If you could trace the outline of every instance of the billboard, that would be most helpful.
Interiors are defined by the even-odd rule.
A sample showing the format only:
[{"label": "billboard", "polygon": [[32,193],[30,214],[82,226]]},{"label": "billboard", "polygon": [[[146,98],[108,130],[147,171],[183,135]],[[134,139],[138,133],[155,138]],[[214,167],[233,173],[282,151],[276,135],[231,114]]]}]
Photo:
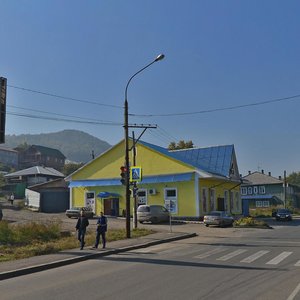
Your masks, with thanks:
[{"label": "billboard", "polygon": [[7,83],[7,79],[3,77],[0,77],[0,143],[4,143],[5,141],[5,128],[6,110],[6,101]]}]

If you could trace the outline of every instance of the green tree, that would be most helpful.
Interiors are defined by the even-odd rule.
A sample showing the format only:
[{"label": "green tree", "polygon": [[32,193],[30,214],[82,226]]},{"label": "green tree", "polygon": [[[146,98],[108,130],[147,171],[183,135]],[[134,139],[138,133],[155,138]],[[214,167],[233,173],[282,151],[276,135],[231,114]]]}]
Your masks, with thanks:
[{"label": "green tree", "polygon": [[184,140],[180,140],[177,144],[175,142],[171,142],[168,147],[169,150],[173,150],[186,149],[193,148],[194,146],[193,142],[191,140],[186,142]]},{"label": "green tree", "polygon": [[83,167],[83,163],[78,163],[80,164],[74,163],[68,163],[70,164],[65,164],[63,168],[62,173],[67,176],[71,174],[81,167],[82,165]]},{"label": "green tree", "polygon": [[291,184],[300,186],[300,172],[293,172],[288,176],[287,177],[287,182]]}]

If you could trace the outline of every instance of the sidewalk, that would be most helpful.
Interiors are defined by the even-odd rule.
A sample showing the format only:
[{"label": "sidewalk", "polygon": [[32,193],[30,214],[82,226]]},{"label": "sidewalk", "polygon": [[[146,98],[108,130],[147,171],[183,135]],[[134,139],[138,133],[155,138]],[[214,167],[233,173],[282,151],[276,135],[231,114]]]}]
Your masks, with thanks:
[{"label": "sidewalk", "polygon": [[136,249],[143,248],[163,243],[189,238],[196,236],[196,233],[168,232],[159,232],[147,236],[116,241],[108,243],[108,247],[105,249],[91,249],[91,247],[87,247],[81,251],[78,249],[65,250],[55,254],[37,256],[25,259],[0,263],[0,280],[2,280],[37,272],[70,264],[80,262],[86,260],[124,252]]}]

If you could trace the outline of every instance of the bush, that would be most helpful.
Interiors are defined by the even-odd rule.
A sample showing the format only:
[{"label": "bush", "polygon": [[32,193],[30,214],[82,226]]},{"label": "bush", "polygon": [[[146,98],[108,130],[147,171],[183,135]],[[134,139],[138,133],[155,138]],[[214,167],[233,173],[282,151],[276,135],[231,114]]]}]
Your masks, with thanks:
[{"label": "bush", "polygon": [[266,222],[262,220],[258,220],[252,217],[246,217],[235,221],[234,224],[234,226],[239,227],[253,227],[266,228],[270,228],[270,227]]}]

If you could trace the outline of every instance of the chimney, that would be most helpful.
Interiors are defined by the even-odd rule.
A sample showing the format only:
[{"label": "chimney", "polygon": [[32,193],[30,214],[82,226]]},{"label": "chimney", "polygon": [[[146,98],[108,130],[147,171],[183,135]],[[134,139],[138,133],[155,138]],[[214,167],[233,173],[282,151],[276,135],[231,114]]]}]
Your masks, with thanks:
[{"label": "chimney", "polygon": [[261,173],[264,174],[264,170],[262,168]]},{"label": "chimney", "polygon": [[248,171],[248,175],[252,174],[251,173],[251,171]]},{"label": "chimney", "polygon": [[268,175],[271,176],[271,172],[268,172]]}]

